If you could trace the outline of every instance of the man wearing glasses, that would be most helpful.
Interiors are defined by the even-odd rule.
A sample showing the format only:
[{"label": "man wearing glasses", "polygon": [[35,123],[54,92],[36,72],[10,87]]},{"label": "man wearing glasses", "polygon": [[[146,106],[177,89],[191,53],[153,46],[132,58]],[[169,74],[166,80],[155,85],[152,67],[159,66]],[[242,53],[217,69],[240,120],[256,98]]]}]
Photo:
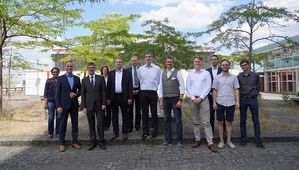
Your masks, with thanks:
[{"label": "man wearing glasses", "polygon": [[88,63],[88,76],[84,77],[82,81],[81,97],[82,103],[83,112],[86,114],[88,120],[90,135],[91,144],[89,148],[88,147],[88,151],[92,150],[97,146],[95,122],[97,123],[97,131],[99,139],[99,145],[102,150],[106,149],[104,142],[104,123],[105,123],[103,110],[105,109],[106,101],[106,84],[103,76],[97,75],[95,73],[95,65],[92,61],[91,63]]},{"label": "man wearing glasses", "polygon": [[234,116],[235,108],[238,109],[239,107],[239,83],[237,77],[229,72],[230,63],[228,60],[224,59],[220,63],[222,70],[221,74],[217,75],[214,80],[213,83],[212,87],[213,91],[213,107],[217,112],[218,130],[220,141],[217,148],[221,149],[224,147],[223,132],[223,123],[225,119],[227,123],[226,128],[227,126],[227,144],[230,148],[234,149],[235,147],[231,140],[232,134],[232,124]]},{"label": "man wearing glasses", "polygon": [[254,135],[256,146],[260,148],[264,148],[264,146],[261,141],[260,132],[259,113],[258,106],[258,102],[257,98],[259,94],[259,76],[257,73],[251,72],[250,68],[250,64],[248,60],[243,60],[239,63],[242,69],[244,71],[237,76],[239,81],[240,87],[240,117],[241,141],[241,146],[242,146],[246,145],[248,141],[246,129],[247,112],[248,106],[250,110],[252,115],[252,119],[254,126]]}]

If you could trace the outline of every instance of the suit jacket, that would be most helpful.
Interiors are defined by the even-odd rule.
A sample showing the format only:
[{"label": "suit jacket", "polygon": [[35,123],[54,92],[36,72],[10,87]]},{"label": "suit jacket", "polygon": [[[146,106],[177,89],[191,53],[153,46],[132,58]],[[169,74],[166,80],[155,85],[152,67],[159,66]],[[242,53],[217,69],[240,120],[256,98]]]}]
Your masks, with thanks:
[{"label": "suit jacket", "polygon": [[[211,67],[206,70],[210,73],[211,79],[212,81],[211,82],[212,84],[214,79],[212,71],[212,67]],[[218,66],[217,75],[218,75],[222,72],[222,68]],[[211,91],[212,93],[212,88]]]},{"label": "suit jacket", "polygon": [[[128,99],[132,99],[133,93],[132,77],[132,73],[126,69],[123,69],[122,80],[122,85],[121,83],[122,89],[122,96],[124,101],[127,101]],[[108,99],[112,101],[110,102],[113,102],[113,100],[115,92],[115,73],[116,71],[114,70],[109,73],[109,74],[107,86],[108,90]]]},{"label": "suit jacket", "polygon": [[[132,73],[131,74],[132,80],[132,88],[134,89],[133,85],[134,81],[133,83],[132,71],[132,67],[128,67],[130,68],[127,68],[128,72]],[[140,90],[140,82],[139,80],[138,90]]]},{"label": "suit jacket", "polygon": [[[95,84],[93,88],[93,86],[90,81],[90,80],[89,76],[86,77],[82,79],[81,96],[82,109],[83,108],[87,108],[88,111],[92,111],[92,110],[94,107],[101,110],[101,106],[104,105],[106,105],[106,84],[103,76],[97,75],[95,73]],[[94,105],[95,103],[95,107]]]},{"label": "suit jacket", "polygon": [[[66,74],[63,75],[58,77],[57,83],[56,98],[56,106],[57,108],[60,107],[67,109],[69,109],[71,106],[72,102],[76,105],[73,107],[79,107],[78,98],[81,94],[81,87],[80,78],[77,76],[73,75],[74,82],[72,90],[71,88],[68,81]],[[74,98],[71,98],[70,96],[70,92],[73,92],[77,94],[78,95]]]}]

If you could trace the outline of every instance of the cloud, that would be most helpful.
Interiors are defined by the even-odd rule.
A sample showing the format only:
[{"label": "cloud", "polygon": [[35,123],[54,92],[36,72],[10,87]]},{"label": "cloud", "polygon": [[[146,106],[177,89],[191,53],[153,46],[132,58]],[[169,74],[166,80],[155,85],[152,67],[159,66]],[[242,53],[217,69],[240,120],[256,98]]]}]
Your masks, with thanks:
[{"label": "cloud", "polygon": [[268,0],[264,1],[265,4],[272,7],[284,7],[288,9],[294,11],[292,10],[297,10],[299,9],[299,5],[298,0]]},{"label": "cloud", "polygon": [[178,28],[189,28],[193,29],[204,28],[213,21],[217,19],[224,10],[226,5],[229,5],[231,1],[224,0],[221,2],[217,0],[211,3],[207,3],[199,1],[193,0],[183,0],[173,6],[168,6],[162,7],[156,10],[152,10],[148,11],[142,13],[142,17],[140,19],[141,22],[147,20],[153,19],[157,20],[161,20],[165,18],[169,19],[171,25]]}]

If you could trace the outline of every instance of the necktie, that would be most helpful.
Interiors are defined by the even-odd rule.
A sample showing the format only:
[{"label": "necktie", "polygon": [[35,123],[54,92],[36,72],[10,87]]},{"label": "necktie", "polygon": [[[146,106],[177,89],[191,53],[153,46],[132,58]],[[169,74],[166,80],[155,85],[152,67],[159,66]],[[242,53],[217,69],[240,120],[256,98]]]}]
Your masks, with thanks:
[{"label": "necktie", "polygon": [[91,83],[94,88],[94,79],[93,78],[95,77],[91,76]]},{"label": "necktie", "polygon": [[134,82],[135,86],[139,86],[139,79],[138,79],[136,67],[134,67]]}]

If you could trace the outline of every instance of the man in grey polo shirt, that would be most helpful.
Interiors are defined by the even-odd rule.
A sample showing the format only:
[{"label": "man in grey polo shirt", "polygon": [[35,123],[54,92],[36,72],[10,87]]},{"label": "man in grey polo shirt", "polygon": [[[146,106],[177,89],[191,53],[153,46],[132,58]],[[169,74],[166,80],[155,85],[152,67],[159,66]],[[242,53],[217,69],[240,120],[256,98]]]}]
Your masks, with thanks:
[{"label": "man in grey polo shirt", "polygon": [[235,109],[235,108],[239,109],[239,83],[237,77],[229,72],[230,63],[227,59],[223,59],[220,63],[222,70],[221,74],[217,75],[214,80],[213,83],[212,87],[213,91],[213,106],[217,113],[218,129],[220,141],[218,145],[218,148],[222,149],[224,147],[223,132],[223,121],[226,120],[227,124],[227,145],[231,148],[235,148],[235,145],[231,142],[232,130],[232,125]]}]

